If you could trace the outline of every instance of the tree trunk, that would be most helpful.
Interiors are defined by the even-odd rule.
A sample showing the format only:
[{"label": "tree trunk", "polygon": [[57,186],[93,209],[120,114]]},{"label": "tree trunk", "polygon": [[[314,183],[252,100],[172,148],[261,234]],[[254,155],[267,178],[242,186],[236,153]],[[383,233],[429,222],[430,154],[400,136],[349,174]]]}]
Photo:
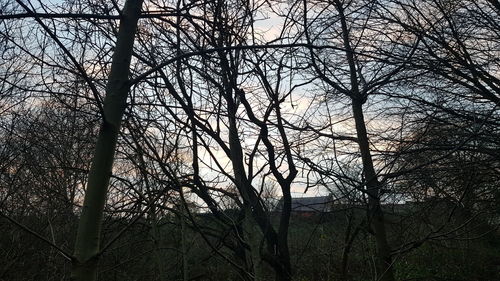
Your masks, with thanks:
[{"label": "tree trunk", "polygon": [[246,252],[247,264],[252,264],[252,269],[254,277],[253,280],[256,281],[264,281],[263,270],[263,262],[260,253],[260,246],[263,241],[263,236],[257,224],[253,218],[250,207],[245,206],[245,216],[243,224],[244,237],[250,249]]},{"label": "tree trunk", "polygon": [[182,259],[182,263],[183,281],[187,281],[189,280],[188,261],[187,251],[186,230],[186,214],[187,212],[186,207],[184,202],[180,202],[181,213],[180,215],[181,237],[181,247]]},{"label": "tree trunk", "polygon": [[390,248],[388,242],[385,228],[383,212],[381,208],[380,199],[380,183],[377,178],[370,150],[367,132],[362,108],[363,102],[353,99],[352,106],[359,146],[362,158],[364,175],[366,180],[366,193],[368,193],[370,224],[375,234],[377,249],[377,280],[386,281],[394,281],[392,266],[392,259],[390,253]]},{"label": "tree trunk", "polygon": [[73,260],[71,278],[76,281],[92,281],[97,279],[97,264],[99,256],[100,233],[104,207],[112,168],[117,140],[123,114],[125,110],[127,97],[129,89],[128,80],[130,64],[135,34],[143,0],[127,0],[124,7],[119,29],[116,46],[112,61],[111,70],[107,84],[103,112],[103,122],[100,129],[94,154],[78,228],[75,246],[75,259]]}]

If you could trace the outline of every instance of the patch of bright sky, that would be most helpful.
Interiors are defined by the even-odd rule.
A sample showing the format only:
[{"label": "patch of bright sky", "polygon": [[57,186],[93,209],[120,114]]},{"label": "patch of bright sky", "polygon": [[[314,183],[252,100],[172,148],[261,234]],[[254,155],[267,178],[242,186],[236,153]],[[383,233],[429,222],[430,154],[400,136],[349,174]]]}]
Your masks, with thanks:
[{"label": "patch of bright sky", "polygon": [[[294,91],[291,96],[290,101],[283,104],[283,110],[290,122],[302,122],[304,116],[309,116],[316,119],[319,122],[323,122],[320,117],[315,116],[310,113],[310,106],[316,101],[311,88],[306,86]],[[261,41],[269,42],[280,37],[284,23],[284,19],[276,15],[269,10],[263,9],[256,17],[254,27],[257,32],[262,36]],[[222,167],[227,173],[232,170],[229,160],[222,149],[211,150],[212,154],[204,150],[200,151],[200,159],[204,164],[205,167],[202,172],[204,177],[210,178],[216,176],[214,172],[216,170],[214,161],[218,161]],[[312,196],[325,193],[327,191],[314,188],[309,190],[304,195],[305,185],[302,183],[306,180],[299,175],[295,184],[293,184],[292,189],[294,197],[305,196]],[[339,119],[333,127],[333,131],[345,131],[346,127],[345,122]],[[255,138],[247,137],[242,139],[245,147],[250,148],[255,145]],[[264,165],[267,165],[265,157],[256,157],[254,170]],[[43,3],[52,6],[60,5],[63,1],[55,0]],[[286,173],[287,166],[285,164],[282,171]],[[283,92],[288,89],[282,89]]]},{"label": "patch of bright sky", "polygon": [[256,17],[254,25],[254,29],[257,33],[262,35],[262,40],[266,42],[272,41],[280,37],[284,22],[284,19],[275,15],[269,11],[267,12],[263,12],[260,17]]}]

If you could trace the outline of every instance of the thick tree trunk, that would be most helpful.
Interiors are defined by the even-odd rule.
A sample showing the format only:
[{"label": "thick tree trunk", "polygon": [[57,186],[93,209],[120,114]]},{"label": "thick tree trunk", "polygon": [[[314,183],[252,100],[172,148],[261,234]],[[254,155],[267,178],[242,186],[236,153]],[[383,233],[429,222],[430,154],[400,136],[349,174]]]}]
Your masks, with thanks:
[{"label": "thick tree trunk", "polygon": [[180,217],[181,235],[181,247],[182,259],[182,263],[183,281],[188,281],[189,279],[188,258],[187,243],[186,238],[186,214],[187,212],[186,207],[183,202],[180,203],[181,213]]},{"label": "thick tree trunk", "polygon": [[368,195],[369,205],[370,224],[375,234],[377,249],[377,280],[386,281],[394,281],[392,266],[392,259],[390,253],[390,248],[388,243],[384,221],[384,217],[380,202],[380,183],[377,178],[369,146],[369,142],[362,108],[363,102],[353,99],[352,105],[360,151],[362,158],[364,174],[367,182],[366,185],[366,191]]},{"label": "thick tree trunk", "polygon": [[247,243],[249,247],[246,254],[247,264],[251,264],[254,277],[253,280],[256,281],[264,281],[263,270],[263,263],[262,258],[260,255],[260,246],[263,240],[263,236],[259,228],[252,215],[251,210],[248,206],[245,206],[245,216],[243,226],[244,234],[244,238]]},{"label": "thick tree trunk", "polygon": [[[229,110],[229,141],[231,154],[230,155],[234,173],[235,183],[243,199],[244,207],[248,209],[260,229],[265,240],[268,252],[272,258],[268,261],[275,271],[277,281],[291,281],[291,266],[287,240],[287,235],[280,231],[280,235],[275,231],[268,216],[260,203],[258,198],[249,182],[243,165],[244,161],[241,143],[238,134],[235,115],[235,107],[231,100],[227,98]],[[291,197],[289,199],[290,202],[285,203],[286,209],[290,210]]]},{"label": "thick tree trunk", "polygon": [[104,103],[103,122],[100,129],[91,167],[76,239],[74,259],[72,267],[71,279],[77,281],[92,281],[97,279],[97,263],[99,256],[99,249],[101,224],[108,186],[113,164],[116,145],[122,118],[126,105],[127,94],[129,90],[128,79],[134,39],[143,0],[127,0],[124,7],[111,67],[111,71],[108,80]]}]

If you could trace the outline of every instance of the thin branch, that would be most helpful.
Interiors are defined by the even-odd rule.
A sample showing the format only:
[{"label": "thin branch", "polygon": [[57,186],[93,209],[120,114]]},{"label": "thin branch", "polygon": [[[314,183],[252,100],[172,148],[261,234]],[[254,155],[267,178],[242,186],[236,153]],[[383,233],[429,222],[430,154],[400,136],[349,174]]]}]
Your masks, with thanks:
[{"label": "thin branch", "polygon": [[[315,45],[307,43],[285,43],[283,44],[274,44],[252,45],[226,46],[206,49],[202,49],[197,51],[183,53],[177,56],[167,60],[161,63],[156,66],[133,79],[129,82],[131,86],[136,84],[166,66],[177,61],[195,56],[204,55],[209,53],[225,51],[236,50],[248,50],[269,49],[292,48],[307,48],[319,50],[325,49],[340,50],[344,50],[344,48],[331,45]],[[357,55],[366,57],[371,58],[376,58],[374,56],[353,51]]]},{"label": "thin branch", "polygon": [[33,230],[24,225],[13,218],[4,213],[4,212],[0,211],[0,216],[2,216],[14,224],[28,233],[36,237],[55,249],[60,252],[63,257],[70,261],[73,261],[74,257],[66,251],[48,239],[42,236]]}]

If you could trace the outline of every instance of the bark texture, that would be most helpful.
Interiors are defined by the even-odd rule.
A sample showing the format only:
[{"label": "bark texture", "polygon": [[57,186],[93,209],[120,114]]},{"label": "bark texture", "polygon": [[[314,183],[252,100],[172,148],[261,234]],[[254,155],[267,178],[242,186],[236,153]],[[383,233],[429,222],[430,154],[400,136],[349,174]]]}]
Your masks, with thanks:
[{"label": "bark texture", "polygon": [[100,251],[100,236],[103,213],[111,173],[113,164],[117,139],[126,105],[126,101],[129,89],[128,77],[130,72],[130,64],[137,25],[143,0],[127,0],[123,10],[114,54],[112,60],[111,71],[108,79],[104,103],[103,122],[100,129],[90,172],[76,238],[74,260],[73,259],[71,278],[76,281],[92,281],[97,279],[97,267]]},{"label": "bark texture", "polygon": [[377,248],[377,280],[384,281],[394,281],[392,266],[392,260],[390,248],[387,237],[384,220],[384,216],[380,202],[380,183],[377,178],[369,146],[369,142],[362,107],[362,103],[354,99],[352,105],[356,128],[359,146],[362,158],[364,174],[366,181],[366,191],[368,197],[370,224],[375,236]]}]

